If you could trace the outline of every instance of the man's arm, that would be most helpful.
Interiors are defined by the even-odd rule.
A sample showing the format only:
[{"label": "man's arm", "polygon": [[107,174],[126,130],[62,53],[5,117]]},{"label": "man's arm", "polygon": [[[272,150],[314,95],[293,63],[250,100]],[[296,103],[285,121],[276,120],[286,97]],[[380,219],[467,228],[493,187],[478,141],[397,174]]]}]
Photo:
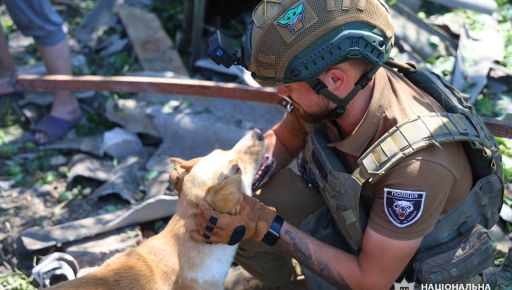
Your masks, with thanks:
[{"label": "man's arm", "polygon": [[353,289],[389,289],[408,263],[418,248],[422,238],[408,241],[394,240],[381,235],[368,228],[364,235],[362,250],[359,256],[355,256],[328,245],[314,238],[285,222],[281,231],[281,237],[276,245],[291,254],[301,265],[306,267],[337,287],[348,284]]},{"label": "man's arm", "polygon": [[[388,238],[367,227],[364,234],[361,252],[358,256],[352,255],[322,242],[303,232],[285,221],[281,228],[279,241],[274,246],[279,247],[298,260],[300,264],[308,268],[336,286],[348,285],[353,289],[389,289],[393,283],[403,270],[418,248],[422,237],[405,241]],[[265,205],[253,197],[244,195],[240,209],[240,213],[236,215],[222,214],[215,212],[208,204],[203,204],[196,216],[197,231],[191,231],[191,238],[198,242],[235,244],[244,239],[262,241],[276,216],[276,210]]]},{"label": "man's arm", "polygon": [[307,132],[299,116],[294,112],[287,114],[283,120],[277,124],[271,129],[267,131],[264,135],[267,147],[267,153],[271,155],[276,162],[273,172],[278,172],[290,164],[298,155],[306,143],[305,138]]}]

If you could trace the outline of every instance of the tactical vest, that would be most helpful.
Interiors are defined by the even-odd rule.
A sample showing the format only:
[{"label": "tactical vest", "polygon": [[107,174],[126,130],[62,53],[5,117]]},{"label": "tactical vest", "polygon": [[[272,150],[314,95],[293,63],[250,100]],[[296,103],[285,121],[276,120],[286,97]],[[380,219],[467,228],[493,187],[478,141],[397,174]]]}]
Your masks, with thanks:
[{"label": "tactical vest", "polygon": [[[367,214],[360,201],[361,190],[366,183],[373,184],[404,158],[425,147],[444,143],[461,141],[471,166],[474,181],[470,194],[460,205],[440,216],[434,228],[423,240],[416,255],[414,268],[423,282],[455,281],[461,277],[476,274],[492,261],[493,250],[486,231],[482,234],[480,225],[488,229],[497,222],[502,202],[504,187],[500,153],[493,137],[471,105],[466,103],[463,95],[448,84],[440,77],[430,71],[388,61],[387,65],[397,70],[416,86],[432,96],[447,112],[426,114],[399,124],[387,132],[358,159],[358,168],[351,174],[347,172],[334,151],[327,145],[328,141],[320,130],[314,130],[309,134],[306,146],[299,161],[299,171],[309,185],[317,187],[323,196],[337,226],[347,243],[350,251],[355,254],[359,252],[367,222]],[[480,246],[451,267],[445,263],[454,263],[454,253],[449,252],[465,243]],[[448,271],[438,271],[429,258],[438,254],[438,259]],[[454,246],[446,248],[451,242]],[[472,234],[471,238],[465,237]]]}]

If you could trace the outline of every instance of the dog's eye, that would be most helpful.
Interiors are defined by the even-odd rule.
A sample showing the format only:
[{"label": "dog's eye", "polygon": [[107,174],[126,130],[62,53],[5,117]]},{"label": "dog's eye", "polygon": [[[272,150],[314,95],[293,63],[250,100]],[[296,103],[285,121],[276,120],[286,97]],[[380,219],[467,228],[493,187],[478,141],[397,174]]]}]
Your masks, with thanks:
[{"label": "dog's eye", "polygon": [[236,164],[232,167],[234,167],[233,171],[235,175],[236,174],[240,173],[241,170],[238,164]]}]

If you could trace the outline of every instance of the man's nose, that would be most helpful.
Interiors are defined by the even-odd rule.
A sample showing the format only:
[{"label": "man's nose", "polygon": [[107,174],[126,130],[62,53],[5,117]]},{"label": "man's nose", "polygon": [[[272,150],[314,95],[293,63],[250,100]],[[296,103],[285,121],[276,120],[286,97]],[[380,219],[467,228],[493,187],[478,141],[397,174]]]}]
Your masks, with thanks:
[{"label": "man's nose", "polygon": [[281,84],[277,86],[277,92],[279,96],[289,96],[290,94],[290,89],[286,86],[282,84]]}]

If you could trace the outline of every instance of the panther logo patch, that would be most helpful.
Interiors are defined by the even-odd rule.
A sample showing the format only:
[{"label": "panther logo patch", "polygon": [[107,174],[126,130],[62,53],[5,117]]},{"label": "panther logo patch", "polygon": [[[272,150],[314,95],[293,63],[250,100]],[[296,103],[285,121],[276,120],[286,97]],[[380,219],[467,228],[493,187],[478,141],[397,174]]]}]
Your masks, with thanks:
[{"label": "panther logo patch", "polygon": [[413,204],[414,203],[406,201],[400,200],[395,200],[393,206],[393,208],[398,215],[399,219],[403,219],[414,209]]},{"label": "panther logo patch", "polygon": [[387,215],[391,222],[398,227],[405,227],[413,223],[419,219],[423,210],[426,192],[410,191],[384,188],[384,208]]}]

